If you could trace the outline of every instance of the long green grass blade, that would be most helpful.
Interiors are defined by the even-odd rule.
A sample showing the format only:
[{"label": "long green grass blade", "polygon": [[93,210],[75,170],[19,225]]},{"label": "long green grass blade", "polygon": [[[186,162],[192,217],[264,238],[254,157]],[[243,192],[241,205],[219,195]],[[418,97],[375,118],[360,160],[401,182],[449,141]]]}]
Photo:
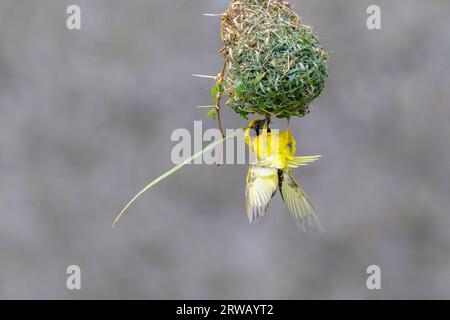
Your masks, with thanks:
[{"label": "long green grass blade", "polygon": [[221,143],[236,136],[243,131],[239,129],[221,139],[213,142],[203,149],[181,163],[171,169],[159,177],[149,184],[132,198],[119,214],[114,221],[112,227],[114,228],[116,224],[117,224],[124,214],[133,203],[143,194],[155,186],[160,182],[166,178],[170,176],[195,159],[201,156],[205,153],[211,150]]}]

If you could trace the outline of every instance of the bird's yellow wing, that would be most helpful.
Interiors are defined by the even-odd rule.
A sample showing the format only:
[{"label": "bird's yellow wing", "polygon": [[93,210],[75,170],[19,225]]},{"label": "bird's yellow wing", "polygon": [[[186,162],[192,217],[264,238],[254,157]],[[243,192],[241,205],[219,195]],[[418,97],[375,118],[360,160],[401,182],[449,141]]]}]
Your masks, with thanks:
[{"label": "bird's yellow wing", "polygon": [[283,199],[296,223],[305,231],[316,231],[321,229],[317,214],[308,196],[300,187],[289,169],[283,172],[280,183],[280,189]]},{"label": "bird's yellow wing", "polygon": [[286,166],[289,168],[296,168],[300,166],[304,166],[316,161],[322,156],[320,155],[317,155],[313,156],[306,156],[294,157],[290,159],[288,158],[286,162]]},{"label": "bird's yellow wing", "polygon": [[270,202],[278,187],[278,173],[276,168],[269,168],[251,165],[247,176],[246,199],[246,210],[249,221],[252,222],[258,221],[264,214]]},{"label": "bird's yellow wing", "polygon": [[322,155],[312,156],[290,157],[284,157],[277,154],[272,155],[259,161],[254,161],[253,164],[259,166],[276,168],[283,169],[290,168],[288,169],[297,168],[300,166],[305,166],[309,164],[318,160]]}]

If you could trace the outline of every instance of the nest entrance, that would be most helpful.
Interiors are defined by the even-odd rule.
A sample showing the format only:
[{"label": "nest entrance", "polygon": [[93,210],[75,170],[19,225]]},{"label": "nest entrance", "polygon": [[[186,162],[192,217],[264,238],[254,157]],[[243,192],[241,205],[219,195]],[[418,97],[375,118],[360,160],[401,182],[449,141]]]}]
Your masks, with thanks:
[{"label": "nest entrance", "polygon": [[228,97],[227,105],[246,119],[248,114],[256,114],[281,118],[288,118],[292,116],[302,117],[309,112],[309,105],[323,90],[328,73],[327,63],[328,55],[322,48],[317,37],[309,26],[304,25],[299,17],[287,2],[282,0],[233,0],[222,18],[222,27],[221,34],[225,45],[222,51],[226,65],[226,75],[223,79],[223,87]]}]

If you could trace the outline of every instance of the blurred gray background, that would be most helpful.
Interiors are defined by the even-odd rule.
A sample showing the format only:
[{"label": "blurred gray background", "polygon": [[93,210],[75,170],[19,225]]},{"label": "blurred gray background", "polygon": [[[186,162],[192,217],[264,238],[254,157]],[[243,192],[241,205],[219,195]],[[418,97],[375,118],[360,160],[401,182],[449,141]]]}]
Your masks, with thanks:
[{"label": "blurred gray background", "polygon": [[[177,128],[193,129],[193,120],[204,120],[204,128],[216,126],[197,106],[210,103],[210,81],[192,78],[191,73],[217,74],[221,66],[218,18],[201,17],[201,13],[217,13],[226,10],[228,0],[118,0],[68,1],[0,0],[0,298],[65,298],[235,299],[450,298],[450,3],[446,0],[361,1],[357,0],[294,0],[293,4],[306,23],[314,26],[327,50],[332,51],[328,86],[308,117],[292,122],[301,154],[324,154],[320,161],[295,173],[317,207],[325,232],[309,235],[299,231],[278,196],[272,202],[267,216],[257,224],[248,224],[244,210],[245,166],[189,166],[141,198],[114,231],[110,224],[119,210],[134,193],[171,166],[171,132]],[[82,6],[82,31],[66,30],[66,7],[72,3]],[[66,267],[74,263],[82,267],[82,291],[66,290]],[[366,9],[371,4],[381,5],[383,30],[369,31],[366,27]],[[366,268],[373,263],[382,269],[381,291],[366,289]],[[227,128],[243,127],[245,122],[226,109],[223,120]]]}]

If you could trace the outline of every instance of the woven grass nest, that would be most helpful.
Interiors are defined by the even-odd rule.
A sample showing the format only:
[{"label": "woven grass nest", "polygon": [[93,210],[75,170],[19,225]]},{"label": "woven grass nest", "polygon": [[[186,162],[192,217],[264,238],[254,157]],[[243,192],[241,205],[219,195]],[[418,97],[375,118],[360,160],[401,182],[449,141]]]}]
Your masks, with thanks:
[{"label": "woven grass nest", "polygon": [[225,45],[222,51],[225,62],[225,73],[221,84],[225,93],[228,97],[227,105],[245,119],[250,114],[257,114],[269,117],[286,118],[294,116],[302,117],[309,113],[309,105],[323,91],[328,74],[327,60],[329,55],[321,46],[317,37],[311,27],[304,25],[299,17],[292,9],[288,2],[281,0],[233,0],[223,16],[221,35]]}]

